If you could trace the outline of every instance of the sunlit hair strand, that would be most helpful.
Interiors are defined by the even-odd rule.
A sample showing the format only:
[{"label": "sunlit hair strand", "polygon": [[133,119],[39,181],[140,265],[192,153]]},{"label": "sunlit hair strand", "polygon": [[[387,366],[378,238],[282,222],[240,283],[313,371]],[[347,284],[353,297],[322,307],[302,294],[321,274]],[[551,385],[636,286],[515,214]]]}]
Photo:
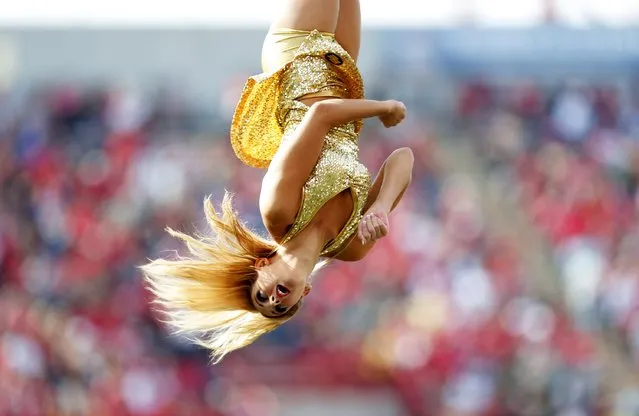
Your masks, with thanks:
[{"label": "sunlit hair strand", "polygon": [[232,196],[226,191],[221,207],[221,216],[215,209],[209,197],[204,200],[204,212],[212,232],[211,236],[198,235],[192,236],[167,228],[168,233],[184,242],[188,250],[189,257],[179,257],[175,260],[157,259],[141,267],[148,282],[148,286],[165,317],[165,322],[171,325],[177,333],[185,335],[196,343],[210,350],[212,361],[217,362],[230,352],[251,344],[260,336],[273,330],[292,317],[300,307],[301,301],[281,317],[273,318],[264,316],[256,310],[251,301],[250,294],[251,286],[258,276],[254,266],[257,259],[272,255],[278,247],[276,243],[260,236],[247,228],[239,219],[232,207]]}]

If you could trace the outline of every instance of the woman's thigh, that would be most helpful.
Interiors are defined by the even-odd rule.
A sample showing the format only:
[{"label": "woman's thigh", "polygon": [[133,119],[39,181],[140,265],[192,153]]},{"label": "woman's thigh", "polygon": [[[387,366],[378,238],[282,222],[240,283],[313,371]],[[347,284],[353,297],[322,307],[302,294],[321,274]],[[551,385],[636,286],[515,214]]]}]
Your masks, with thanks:
[{"label": "woman's thigh", "polygon": [[316,29],[321,32],[335,33],[338,23],[340,4],[340,0],[283,0],[282,5],[278,14],[271,26],[272,29],[283,28],[309,31]]}]

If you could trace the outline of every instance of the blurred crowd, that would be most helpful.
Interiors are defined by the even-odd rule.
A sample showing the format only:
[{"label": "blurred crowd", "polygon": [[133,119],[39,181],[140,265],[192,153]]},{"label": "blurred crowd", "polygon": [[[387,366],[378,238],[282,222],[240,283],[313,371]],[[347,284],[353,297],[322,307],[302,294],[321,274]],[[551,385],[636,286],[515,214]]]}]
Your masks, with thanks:
[{"label": "blurred crowd", "polygon": [[[201,202],[208,193],[219,201],[226,187],[235,193],[235,206],[247,223],[264,233],[256,206],[262,172],[240,164],[232,153],[225,130],[206,128],[197,109],[175,91],[145,93],[119,88],[91,89],[55,85],[34,91],[11,91],[0,98],[0,415],[222,415],[229,416],[278,415],[280,405],[272,390],[276,385],[321,383],[326,386],[382,384],[394,387],[411,415],[600,415],[611,403],[600,388],[601,376],[593,350],[593,335],[601,325],[620,329],[635,356],[639,347],[639,326],[635,218],[635,163],[637,126],[623,121],[608,91],[596,92],[561,92],[547,108],[541,94],[521,92],[520,101],[529,114],[499,107],[487,86],[470,86],[460,99],[460,119],[480,125],[487,156],[496,169],[512,172],[531,215],[555,245],[565,281],[569,310],[578,312],[576,325],[569,315],[526,293],[519,256],[510,242],[490,234],[480,208],[478,191],[467,177],[445,174],[429,126],[408,121],[397,138],[371,126],[361,135],[361,158],[373,172],[396,146],[411,145],[417,158],[413,182],[402,204],[391,216],[391,234],[379,242],[371,256],[358,263],[331,263],[313,282],[313,291],[294,320],[214,367],[208,366],[206,353],[173,336],[158,322],[136,266],[181,247],[162,230],[166,225],[189,232],[204,229]],[[636,413],[635,395],[616,399],[619,415]],[[259,371],[276,365],[278,373]]]},{"label": "blurred crowd", "polygon": [[[585,332],[602,336],[614,342],[618,340],[632,372],[636,372],[639,361],[639,215],[639,83],[630,81],[618,84],[574,81],[558,87],[524,83],[501,85],[484,82],[469,83],[461,89],[458,111],[459,119],[475,138],[481,138],[478,146],[494,179],[504,185],[510,194],[515,197],[551,247],[555,260],[566,307],[577,327]],[[625,391],[624,400],[636,404],[639,400],[639,391]]]}]

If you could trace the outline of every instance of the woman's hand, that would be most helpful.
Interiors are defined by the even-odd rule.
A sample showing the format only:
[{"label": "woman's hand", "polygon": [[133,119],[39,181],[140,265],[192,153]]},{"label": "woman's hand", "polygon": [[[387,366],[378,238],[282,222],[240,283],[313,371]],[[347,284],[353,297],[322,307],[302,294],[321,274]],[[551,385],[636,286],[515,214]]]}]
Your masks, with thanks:
[{"label": "woman's hand", "polygon": [[384,208],[381,204],[374,203],[364,215],[361,220],[358,229],[358,237],[363,245],[373,242],[387,235],[389,230],[388,210]]},{"label": "woman's hand", "polygon": [[388,106],[388,111],[386,114],[379,116],[379,118],[383,125],[388,128],[393,127],[397,125],[403,121],[406,115],[406,107],[402,102],[394,100],[390,100],[385,102]]}]

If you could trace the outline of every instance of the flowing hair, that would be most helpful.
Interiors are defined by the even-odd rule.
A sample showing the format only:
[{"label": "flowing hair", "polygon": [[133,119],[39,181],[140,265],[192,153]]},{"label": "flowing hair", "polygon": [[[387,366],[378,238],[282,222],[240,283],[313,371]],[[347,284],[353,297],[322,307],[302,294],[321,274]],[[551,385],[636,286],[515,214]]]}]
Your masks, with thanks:
[{"label": "flowing hair", "polygon": [[231,195],[226,191],[221,207],[221,217],[216,211],[209,197],[204,200],[204,211],[213,236],[196,235],[192,236],[167,228],[169,234],[183,241],[188,249],[190,257],[180,257],[176,260],[157,259],[141,267],[151,292],[155,298],[153,302],[159,305],[165,317],[164,322],[172,326],[176,333],[185,335],[197,344],[210,350],[212,362],[217,363],[228,353],[252,343],[260,336],[275,329],[292,317],[301,306],[301,300],[282,317],[266,317],[256,310],[251,300],[251,287],[257,276],[255,262],[259,258],[272,256],[278,246],[275,242],[261,237],[242,224],[233,208]]}]

